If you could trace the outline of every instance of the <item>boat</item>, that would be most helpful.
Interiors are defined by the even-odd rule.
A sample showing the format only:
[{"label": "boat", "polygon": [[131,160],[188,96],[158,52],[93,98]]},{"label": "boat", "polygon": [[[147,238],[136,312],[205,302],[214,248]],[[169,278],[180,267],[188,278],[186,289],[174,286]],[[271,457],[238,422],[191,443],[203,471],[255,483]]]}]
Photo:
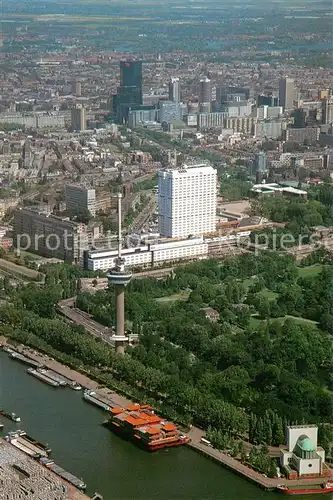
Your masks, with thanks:
[{"label": "boat", "polygon": [[3,430],[4,426],[5,425],[0,422],[0,430]]},{"label": "boat", "polygon": [[83,399],[101,408],[106,411],[110,411],[111,407],[104,401],[103,401],[101,397],[97,395],[95,391],[86,389],[83,395]]},{"label": "boat", "polygon": [[43,465],[54,472],[56,474],[64,479],[80,490],[84,491],[87,487],[83,480],[78,478],[72,474],[68,472],[56,464],[55,464],[53,460],[41,457],[39,461]]},{"label": "boat", "polygon": [[14,446],[21,451],[33,458],[47,457],[48,453],[43,449],[27,440],[25,437],[25,432],[20,430],[19,431],[9,432],[5,439]]},{"label": "boat", "polygon": [[20,432],[20,436],[24,437],[25,440],[44,451],[49,455],[50,455],[52,450],[51,449],[48,445],[49,444],[44,444],[35,439],[28,435],[27,434],[25,431],[18,431],[16,432]]},{"label": "boat", "polygon": [[23,355],[15,351],[12,351],[9,353],[9,357],[20,362],[28,365],[35,368],[40,368],[42,365],[38,362]]},{"label": "boat", "polygon": [[43,373],[38,370],[32,368],[28,368],[30,369],[27,369],[27,373],[35,377],[53,387],[59,387],[60,385],[60,383],[50,378]]},{"label": "boat", "polygon": [[165,448],[182,445],[189,443],[190,439],[178,429],[176,425],[170,422],[165,421],[154,412],[151,406],[147,405],[134,404],[123,408],[119,408],[115,407],[110,410],[110,418],[104,424],[116,433],[120,434],[146,450],[150,451],[154,451]]},{"label": "boat", "polygon": [[67,386],[70,388],[76,391],[80,391],[82,390],[82,386],[80,386],[77,382],[73,381]]},{"label": "boat", "polygon": [[68,380],[59,375],[55,372],[51,370],[39,368],[38,370],[37,368],[37,372],[41,374],[58,383],[60,385],[59,386],[63,387],[67,386],[68,382]]},{"label": "boat", "polygon": [[14,422],[17,423],[21,422],[21,418],[14,413],[10,413],[5,411],[6,410],[0,409],[0,415],[1,415]]},{"label": "boat", "polygon": [[333,483],[329,482],[316,486],[318,486],[317,488],[313,487],[310,486],[312,485],[308,485],[308,487],[299,488],[284,486],[286,485],[281,485],[277,486],[277,490],[281,493],[287,495],[304,495],[311,494],[309,495],[333,493]]},{"label": "boat", "polygon": [[13,349],[8,346],[4,345],[6,346],[2,346],[2,350],[7,353],[10,354],[13,352],[14,352]]}]

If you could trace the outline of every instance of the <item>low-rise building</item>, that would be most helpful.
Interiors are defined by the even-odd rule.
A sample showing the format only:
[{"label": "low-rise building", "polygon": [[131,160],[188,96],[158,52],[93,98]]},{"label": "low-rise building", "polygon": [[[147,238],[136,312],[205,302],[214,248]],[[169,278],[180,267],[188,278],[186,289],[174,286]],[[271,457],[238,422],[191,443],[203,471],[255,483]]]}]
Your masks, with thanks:
[{"label": "low-rise building", "polygon": [[[148,245],[122,250],[122,256],[125,260],[126,267],[153,267],[161,265],[168,262],[175,262],[181,260],[192,260],[208,258],[208,245],[203,238],[194,238],[192,239],[157,243],[153,245]],[[99,270],[106,271],[114,266],[117,255],[117,249],[102,249],[100,250],[90,250],[85,252],[84,265],[86,269],[95,271]]]},{"label": "low-rise building", "polygon": [[318,427],[315,425],[295,425],[293,426],[287,426],[287,447],[280,449],[280,464],[288,479],[297,479],[319,477],[323,477],[329,474],[329,469],[325,463],[325,453],[324,449],[318,446]]}]

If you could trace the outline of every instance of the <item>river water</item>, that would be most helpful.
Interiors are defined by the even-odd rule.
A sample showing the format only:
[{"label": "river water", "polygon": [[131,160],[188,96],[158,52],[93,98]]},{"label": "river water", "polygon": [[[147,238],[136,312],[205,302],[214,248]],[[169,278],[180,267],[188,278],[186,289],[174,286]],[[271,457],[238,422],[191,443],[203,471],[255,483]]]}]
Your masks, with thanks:
[{"label": "river water", "polygon": [[[92,495],[96,490],[102,494],[105,500],[224,500],[274,500],[281,496],[274,493],[265,492],[229,471],[185,447],[164,450],[151,454],[137,448],[131,443],[123,440],[101,425],[104,418],[103,411],[82,400],[82,393],[66,388],[53,388],[27,374],[25,366],[8,358],[7,354],[0,352],[0,406],[7,411],[17,413],[22,419],[21,424],[15,424],[1,417],[1,421],[5,425],[4,434],[18,426],[36,439],[51,446],[53,459],[61,466],[84,480],[88,486],[87,493]],[[318,497],[306,496],[306,500],[313,500]]]}]

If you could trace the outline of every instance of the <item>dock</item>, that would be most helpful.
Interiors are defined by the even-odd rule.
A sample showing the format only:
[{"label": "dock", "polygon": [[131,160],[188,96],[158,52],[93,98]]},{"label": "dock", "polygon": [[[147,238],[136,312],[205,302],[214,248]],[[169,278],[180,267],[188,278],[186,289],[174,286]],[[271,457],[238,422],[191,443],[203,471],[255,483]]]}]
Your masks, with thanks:
[{"label": "dock", "polygon": [[85,490],[86,488],[86,484],[80,479],[75,476],[69,472],[68,472],[56,464],[51,460],[46,459],[41,457],[40,461],[44,466],[53,471],[53,472],[67,481],[77,488],[81,490]]},{"label": "dock", "polygon": [[277,491],[279,486],[284,486],[289,488],[298,487],[306,488],[307,487],[319,486],[325,483],[325,479],[321,478],[305,479],[289,480],[285,478],[272,478],[266,477],[243,464],[242,463],[219,450],[215,449],[200,442],[201,437],[204,433],[197,428],[193,427],[188,434],[191,440],[191,442],[187,444],[190,448],[206,457],[211,459],[222,466],[262,488],[267,491]]}]

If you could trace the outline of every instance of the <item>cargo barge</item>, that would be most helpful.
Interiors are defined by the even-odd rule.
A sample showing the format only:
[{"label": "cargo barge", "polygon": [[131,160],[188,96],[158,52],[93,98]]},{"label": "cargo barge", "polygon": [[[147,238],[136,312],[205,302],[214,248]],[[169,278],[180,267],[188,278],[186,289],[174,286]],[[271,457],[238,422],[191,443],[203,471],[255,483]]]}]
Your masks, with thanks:
[{"label": "cargo barge", "polygon": [[53,461],[46,458],[40,458],[40,463],[46,467],[51,470],[56,474],[67,481],[80,490],[83,491],[85,490],[87,486],[86,485],[83,481],[72,474],[68,472],[53,462]]},{"label": "cargo barge", "polygon": [[149,451],[154,451],[168,447],[183,445],[189,443],[189,438],[178,429],[173,423],[165,421],[155,413],[149,405],[132,404],[124,408],[119,408],[115,407],[110,410],[110,418],[103,423],[113,431],[122,435],[132,441],[139,446]]},{"label": "cargo barge", "polygon": [[82,387],[76,382],[54,371],[53,370],[44,368],[44,369],[37,370],[42,373],[48,377],[60,383],[60,386],[67,386],[72,389],[78,391],[82,390]]},{"label": "cargo barge", "polygon": [[10,443],[17,448],[33,458],[47,457],[48,453],[43,449],[27,440],[25,437],[25,431],[15,431],[10,433],[5,437],[6,441]]},{"label": "cargo barge", "polygon": [[298,488],[285,486],[282,485],[277,487],[277,491],[278,491],[283,494],[288,495],[306,495],[325,494],[332,493],[333,491],[333,483],[331,483],[327,482],[326,484],[318,485],[317,489],[309,484],[309,488],[303,487]]},{"label": "cargo barge", "polygon": [[31,368],[30,367],[27,371],[27,373],[35,377],[53,387],[59,387],[60,385],[60,383],[50,378],[39,371],[35,369]]},{"label": "cargo barge", "polygon": [[52,450],[49,446],[48,444],[44,444],[28,435],[27,434],[25,431],[18,431],[16,432],[20,432],[20,435],[22,438],[23,436],[25,440],[34,445],[42,450],[43,450],[49,455],[51,454]]},{"label": "cargo barge", "polygon": [[14,422],[17,423],[21,422],[21,418],[14,413],[10,413],[5,411],[6,410],[0,409],[0,415],[1,415]]},{"label": "cargo barge", "polygon": [[42,366],[40,363],[25,356],[15,351],[11,351],[9,354],[9,357],[13,359],[37,369],[37,368],[41,368]]},{"label": "cargo barge", "polygon": [[104,400],[99,396],[97,395],[95,391],[86,389],[88,390],[85,390],[83,395],[83,399],[92,404],[101,408],[106,411],[110,411],[111,410],[111,406]]},{"label": "cargo barge", "polygon": [[59,386],[63,387],[67,386],[68,382],[65,378],[53,371],[48,369],[38,369],[37,372],[43,375],[56,382],[58,382]]}]

